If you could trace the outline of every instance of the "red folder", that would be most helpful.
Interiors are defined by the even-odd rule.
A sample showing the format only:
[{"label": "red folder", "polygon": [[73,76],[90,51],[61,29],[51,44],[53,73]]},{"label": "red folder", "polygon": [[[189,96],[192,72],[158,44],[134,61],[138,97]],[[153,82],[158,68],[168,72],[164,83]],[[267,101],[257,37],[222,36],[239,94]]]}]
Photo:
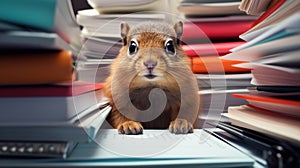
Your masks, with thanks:
[{"label": "red folder", "polygon": [[245,99],[249,102],[249,104],[255,107],[266,110],[271,111],[282,114],[283,115],[291,116],[295,117],[300,118],[299,107],[300,109],[300,101],[287,99],[275,97],[268,96],[262,95],[241,94],[232,94],[233,98],[234,97]]},{"label": "red folder", "polygon": [[244,63],[244,61],[225,60],[221,60],[218,56],[209,56],[205,57],[192,57],[192,69],[193,73],[248,73],[251,71],[248,69],[233,67],[232,65],[240,63]]},{"label": "red folder", "polygon": [[240,41],[235,41],[233,42],[227,42],[211,43],[199,44],[195,44],[183,45],[182,47],[186,54],[190,57],[206,56],[213,55],[217,55],[222,56],[231,52],[229,50],[245,43],[246,42]]},{"label": "red folder", "polygon": [[92,83],[81,81],[74,81],[74,82],[68,85],[29,85],[9,86],[4,86],[0,87],[0,97],[47,97],[74,96],[82,94],[88,92],[98,90],[103,88],[103,84],[99,83]]},{"label": "red folder", "polygon": [[250,28],[254,21],[250,20],[246,20],[244,21],[229,21],[201,22],[186,22],[183,27],[183,31],[182,40],[184,43],[188,43],[198,41],[199,44],[199,40],[207,38],[214,40],[235,39],[239,39],[239,35],[245,32]]},{"label": "red folder", "polygon": [[239,98],[250,100],[260,101],[265,102],[276,104],[281,104],[295,106],[299,106],[300,108],[300,101],[291,100],[278,98],[267,96],[258,95],[242,94],[233,94],[232,96]]}]

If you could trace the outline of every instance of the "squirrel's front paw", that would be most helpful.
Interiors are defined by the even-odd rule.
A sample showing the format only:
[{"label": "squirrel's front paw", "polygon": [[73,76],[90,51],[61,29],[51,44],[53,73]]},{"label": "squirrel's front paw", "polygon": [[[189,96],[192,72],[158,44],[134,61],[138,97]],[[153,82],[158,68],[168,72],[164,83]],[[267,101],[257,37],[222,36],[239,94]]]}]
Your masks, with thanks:
[{"label": "squirrel's front paw", "polygon": [[133,135],[142,134],[143,132],[143,128],[141,124],[141,123],[133,121],[126,121],[124,122],[117,127],[117,129],[120,135],[121,134]]},{"label": "squirrel's front paw", "polygon": [[191,123],[184,119],[176,119],[170,123],[169,127],[169,131],[172,133],[178,134],[182,134],[193,133],[193,125]]}]

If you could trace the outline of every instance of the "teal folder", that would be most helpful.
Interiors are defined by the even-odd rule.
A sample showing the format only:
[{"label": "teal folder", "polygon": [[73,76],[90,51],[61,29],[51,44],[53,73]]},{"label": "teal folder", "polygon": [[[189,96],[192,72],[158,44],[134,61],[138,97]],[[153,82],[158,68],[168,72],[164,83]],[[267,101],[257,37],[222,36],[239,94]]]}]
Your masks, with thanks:
[{"label": "teal folder", "polygon": [[0,10],[0,20],[16,24],[18,25],[22,25],[39,29],[52,32],[54,28],[55,15],[56,11],[56,6],[57,0],[3,0],[1,1]]},{"label": "teal folder", "polygon": [[[61,37],[65,41],[69,44],[76,48],[80,48],[81,44],[80,35],[80,27],[76,22],[72,7],[71,0],[2,0],[0,7],[0,22],[2,22],[0,25],[0,29],[7,31],[16,31],[17,28],[21,28],[17,31],[23,31],[36,32],[40,31],[45,32],[55,33]],[[11,28],[11,30],[8,29]]]}]

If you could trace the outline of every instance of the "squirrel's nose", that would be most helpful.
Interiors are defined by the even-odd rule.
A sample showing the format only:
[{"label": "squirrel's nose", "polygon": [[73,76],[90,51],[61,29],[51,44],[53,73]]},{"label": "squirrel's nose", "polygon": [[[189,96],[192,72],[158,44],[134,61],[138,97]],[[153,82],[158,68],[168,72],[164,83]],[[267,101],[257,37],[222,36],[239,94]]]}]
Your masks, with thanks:
[{"label": "squirrel's nose", "polygon": [[149,60],[143,62],[144,66],[148,69],[154,69],[156,67],[157,63],[157,61]]}]

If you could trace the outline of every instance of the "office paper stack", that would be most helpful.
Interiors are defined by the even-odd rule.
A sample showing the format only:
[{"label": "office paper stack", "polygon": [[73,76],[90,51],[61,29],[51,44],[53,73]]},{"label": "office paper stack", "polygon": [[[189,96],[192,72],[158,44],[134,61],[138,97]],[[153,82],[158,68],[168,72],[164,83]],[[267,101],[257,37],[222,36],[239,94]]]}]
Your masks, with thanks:
[{"label": "office paper stack", "polygon": [[299,41],[300,33],[300,1],[280,0],[268,8],[264,14],[253,24],[252,28],[240,36],[246,43],[233,49],[231,53],[223,57],[223,59],[249,61],[249,63],[238,64],[234,66],[245,68],[251,68],[252,79],[251,83],[257,87],[251,88],[249,94],[236,94],[235,97],[247,100],[248,104],[243,106],[229,107],[228,114],[224,114],[235,125],[253,130],[287,142],[299,147],[300,141],[299,131],[300,127],[299,121],[300,117],[299,112],[300,103],[299,99],[300,91],[299,93],[300,82],[299,78],[300,72],[300,57],[299,59],[300,45]]},{"label": "office paper stack", "polygon": [[0,46],[1,50],[0,57],[0,104],[1,108],[0,113],[0,156],[17,156],[60,157],[65,158],[67,154],[78,141],[91,141],[100,127],[108,112],[107,109],[100,110],[102,96],[101,91],[102,85],[75,80],[76,70],[73,65],[74,60],[77,56],[80,45],[81,45],[79,35],[80,31],[79,27],[76,23],[71,4],[69,0],[48,0],[40,2],[39,0],[30,0],[26,1],[18,0],[6,0],[1,2],[0,13]]},{"label": "office paper stack", "polygon": [[242,61],[220,60],[219,57],[229,53],[229,50],[244,43],[237,37],[242,33],[248,30],[256,17],[246,15],[238,9],[240,1],[236,0],[221,0],[209,1],[203,0],[199,1],[191,0],[183,0],[177,9],[183,13],[186,19],[184,26],[183,41],[183,48],[188,56],[191,58],[191,67],[197,79],[201,89],[200,94],[202,97],[203,111],[204,109],[203,117],[208,118],[218,119],[221,112],[226,111],[229,105],[237,105],[245,103],[245,100],[240,100],[231,96],[232,93],[246,93],[247,91],[246,87],[250,86],[250,70],[234,67],[231,65],[238,63],[242,63]]},{"label": "office paper stack", "polygon": [[103,82],[108,75],[109,67],[112,61],[118,54],[121,47],[122,47],[120,31],[120,26],[122,22],[127,22],[131,27],[145,21],[162,21],[166,19],[166,15],[161,12],[166,11],[171,8],[173,1],[156,0],[140,1],[142,0],[130,1],[110,1],[92,0],[88,0],[88,3],[94,8],[85,10],[78,11],[77,18],[77,23],[83,26],[81,34],[84,44],[79,55],[87,60],[78,62],[79,70],[79,78],[83,80],[90,81]]}]

